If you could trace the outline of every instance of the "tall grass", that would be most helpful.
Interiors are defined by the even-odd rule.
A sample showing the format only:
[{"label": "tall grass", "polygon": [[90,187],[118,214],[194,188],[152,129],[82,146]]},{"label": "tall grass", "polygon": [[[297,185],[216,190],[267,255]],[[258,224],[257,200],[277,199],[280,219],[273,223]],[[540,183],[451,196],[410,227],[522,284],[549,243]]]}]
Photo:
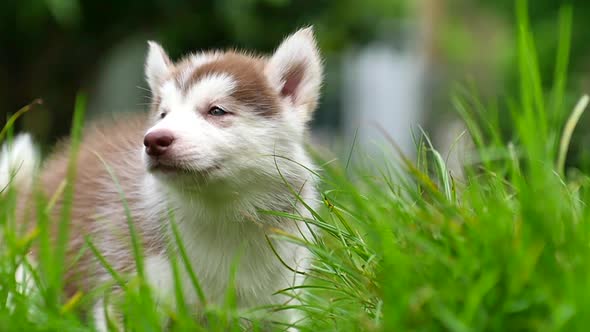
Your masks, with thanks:
[{"label": "tall grass", "polygon": [[[418,140],[419,160],[415,163],[398,153],[392,141],[390,163],[356,167],[348,161],[327,163],[320,158],[323,210],[312,212],[312,219],[289,214],[303,225],[313,225],[317,230],[310,239],[301,240],[289,234],[279,233],[272,235],[308,247],[315,259],[304,286],[277,291],[300,297],[301,305],[279,306],[275,310],[297,309],[307,317],[297,324],[302,331],[434,331],[438,330],[469,331],[491,330],[584,331],[590,322],[590,177],[564,167],[572,132],[588,103],[588,97],[582,97],[577,105],[568,105],[565,99],[572,9],[566,6],[559,14],[555,73],[553,78],[541,78],[533,38],[528,24],[526,0],[518,0],[516,4],[518,65],[521,83],[518,94],[499,103],[509,114],[485,105],[468,93],[458,92],[452,101],[463,117],[475,144],[464,179],[455,179],[450,174],[444,160],[425,135]],[[78,309],[96,300],[96,294],[78,294],[69,300],[61,297],[64,248],[49,242],[47,208],[54,200],[39,199],[37,212],[42,216],[36,229],[24,234],[16,232],[14,188],[7,188],[0,201],[1,232],[0,257],[0,331],[89,331],[93,329],[77,313]],[[160,315],[169,316],[173,331],[202,330],[221,331],[238,330],[243,323],[238,316],[257,317],[252,313],[239,313],[231,292],[224,307],[205,306],[206,326],[183,304],[184,290],[176,287],[176,304],[156,312],[153,298],[143,279],[141,248],[137,247],[135,253],[139,274],[128,279],[110,268],[114,281],[123,287],[126,328],[135,331],[160,331]],[[39,269],[30,269],[39,292],[23,294],[13,276],[34,240],[42,247]],[[171,215],[174,238],[170,245],[179,249],[179,259],[172,262],[171,268],[176,279],[180,268],[190,268]],[[72,133],[76,150],[82,123],[83,107],[77,107]],[[514,130],[509,138],[501,134],[498,116],[509,116]],[[189,272],[198,297],[205,303],[207,290],[200,287],[197,276]],[[88,247],[109,271],[109,264],[88,239]],[[67,238],[67,203],[61,220],[63,239]],[[71,190],[66,181],[62,195],[69,197]],[[552,79],[555,84],[549,89],[542,83]],[[253,330],[263,326],[253,317]],[[275,211],[265,212],[286,215]]]}]

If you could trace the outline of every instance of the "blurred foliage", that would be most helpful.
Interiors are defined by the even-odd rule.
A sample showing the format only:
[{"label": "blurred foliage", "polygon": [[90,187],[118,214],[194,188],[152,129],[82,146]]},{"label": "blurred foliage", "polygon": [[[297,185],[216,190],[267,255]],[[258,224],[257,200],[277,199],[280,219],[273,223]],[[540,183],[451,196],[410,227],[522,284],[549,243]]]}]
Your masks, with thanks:
[{"label": "blurred foliage", "polygon": [[[518,27],[514,18],[515,14],[515,2],[511,0],[450,0],[448,8],[449,16],[447,28],[450,32],[442,41],[447,50],[454,50],[455,60],[464,57],[478,57],[490,54],[505,60],[497,63],[502,68],[494,68],[501,70],[507,81],[514,81],[518,75],[514,45]],[[590,72],[590,46],[587,42],[587,23],[590,16],[590,2],[583,0],[531,0],[529,7],[531,28],[535,39],[541,73],[544,85],[551,83],[553,78],[556,52],[558,45],[557,19],[560,8],[568,6],[573,8],[572,37],[569,75],[580,84],[583,76],[587,76]],[[483,21],[488,21],[487,29],[500,38],[509,39],[500,43],[504,48],[495,48],[490,39],[475,39],[474,30],[479,29]],[[506,35],[506,28],[510,29]]]},{"label": "blurred foliage", "polygon": [[[476,89],[496,101],[506,114],[500,118],[504,134],[517,139],[508,111],[510,101],[506,96],[514,96],[514,91],[518,91],[519,77],[516,42],[519,25],[515,19],[515,0],[450,0],[448,10],[451,14],[441,37],[441,43],[447,57],[447,64],[454,68],[462,80],[466,76],[476,85]],[[588,93],[590,89],[590,45],[587,41],[587,27],[590,16],[590,2],[585,0],[529,0],[529,18],[531,30],[535,40],[535,45],[543,88],[549,93],[556,78],[556,61],[559,44],[565,42],[559,36],[558,23],[560,8],[572,8],[571,37],[567,74],[565,103],[558,110],[554,110],[555,114],[569,113],[582,92]],[[590,123],[586,114],[582,119],[575,133],[568,158],[568,165],[590,171],[590,151],[586,148],[590,143]],[[465,70],[465,64],[471,65]]]},{"label": "blurred foliage", "polygon": [[[26,118],[28,130],[42,132],[47,144],[66,133],[69,127],[76,91],[90,89],[102,58],[109,49],[133,36],[142,36],[160,41],[175,58],[190,50],[217,47],[240,47],[268,52],[287,34],[302,26],[314,24],[324,54],[336,52],[353,43],[362,43],[370,40],[380,27],[380,23],[403,16],[409,9],[407,1],[371,0],[361,2],[353,0],[332,1],[326,0],[224,0],[193,1],[173,0],[130,0],[126,1],[106,0],[21,0],[0,2],[0,41],[3,46],[0,52],[0,114],[12,113],[38,96],[44,100],[45,115],[30,115]],[[46,131],[39,127],[50,127]]]}]

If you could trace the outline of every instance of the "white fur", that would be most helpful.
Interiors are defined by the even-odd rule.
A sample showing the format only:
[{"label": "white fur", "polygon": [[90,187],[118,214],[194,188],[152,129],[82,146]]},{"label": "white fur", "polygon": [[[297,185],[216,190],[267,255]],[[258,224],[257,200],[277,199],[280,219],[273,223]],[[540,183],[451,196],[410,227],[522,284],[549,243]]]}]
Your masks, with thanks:
[{"label": "white fur", "polygon": [[183,112],[187,112],[196,113],[199,109],[207,111],[206,108],[220,99],[228,96],[234,91],[236,84],[233,78],[227,74],[209,75],[192,85],[186,94],[179,91],[174,82],[170,81],[165,82],[159,90],[159,94],[162,100],[161,107],[164,110],[174,110],[174,113]]},{"label": "white fur", "polygon": [[211,62],[219,58],[220,54],[217,52],[210,52],[206,53],[201,51],[200,53],[196,53],[190,56],[189,59],[191,66],[187,67],[183,72],[181,76],[181,81],[184,85],[188,81],[193,69],[201,66]]},{"label": "white fur", "polygon": [[225,74],[209,75],[202,79],[191,87],[187,94],[187,104],[192,105],[207,106],[207,103],[211,104],[215,104],[218,98],[222,98],[230,95],[235,90],[236,86],[235,80],[229,75]]},{"label": "white fur", "polygon": [[[100,299],[94,304],[93,309],[93,317],[95,329],[99,332],[108,332],[108,327],[107,316],[105,313],[104,303],[102,299]],[[105,310],[109,310],[108,308]]]},{"label": "white fur", "polygon": [[170,61],[164,50],[162,48],[158,43],[152,41],[148,41],[148,46],[149,48],[145,66],[145,71],[146,79],[152,91],[158,88],[164,79],[169,75],[170,71],[169,65]]},{"label": "white fur", "polygon": [[[30,271],[29,266],[35,269],[35,262],[29,257],[25,257],[26,263],[20,263],[17,267],[15,274],[16,289],[15,290],[17,294],[14,294],[11,292],[8,293],[6,301],[6,307],[9,311],[13,311],[15,309],[14,300],[15,295],[20,297],[24,296],[30,298],[36,297],[37,301],[39,298],[38,288],[32,275],[32,271]],[[30,305],[28,314],[35,314],[36,305]],[[0,282],[0,289],[2,289],[2,285]]]},{"label": "white fur", "polygon": [[170,153],[174,164],[183,166],[190,169],[199,170],[205,170],[221,162],[224,157],[220,154],[227,150],[227,145],[233,143],[231,134],[220,130],[204,118],[210,106],[220,101],[231,93],[235,87],[233,79],[228,75],[215,75],[206,77],[191,88],[186,95],[178,91],[173,82],[166,82],[160,90],[162,100],[161,109],[167,112],[166,117],[158,122],[146,132],[146,134],[156,130],[167,129],[175,133],[176,139]]},{"label": "white fur", "polygon": [[[174,281],[169,260],[163,255],[146,257],[144,262],[145,266],[145,274],[148,282],[152,287],[155,297],[156,302],[161,304],[160,309],[166,302],[167,307],[173,307],[174,303],[171,298],[174,291]],[[116,324],[118,323],[114,309],[112,304],[107,304],[106,309],[104,304],[104,300],[100,299],[93,305],[92,312],[94,325],[98,332],[108,332],[108,327],[107,316],[105,313],[105,309],[108,313],[110,320]]]},{"label": "white fur", "polygon": [[32,179],[39,163],[38,152],[31,139],[30,135],[26,134],[20,134],[13,139],[12,145],[4,144],[0,153],[0,190],[4,189],[11,183],[20,189],[25,188],[31,185]]},{"label": "white fur", "polygon": [[[3,190],[9,186],[13,186],[21,191],[25,191],[30,187],[37,168],[39,163],[39,158],[38,151],[33,143],[30,135],[26,134],[20,134],[13,139],[12,144],[4,144],[0,153],[0,190]],[[26,263],[20,263],[15,272],[16,290],[20,296],[29,296],[36,295],[37,288]],[[13,298],[14,294],[8,294],[6,306],[13,311]],[[24,257],[30,265],[34,267],[34,261],[29,257]],[[0,229],[0,241],[2,238],[2,234]],[[30,309],[35,309],[32,305]],[[1,281],[0,288],[2,288]]]},{"label": "white fur", "polygon": [[[277,291],[302,283],[302,276],[289,270],[279,261],[266,242],[265,236],[270,228],[285,220],[257,213],[255,205],[261,204],[258,200],[267,201],[266,209],[273,209],[273,195],[263,195],[267,190],[263,185],[252,188],[242,197],[227,197],[227,208],[222,211],[210,207],[210,203],[198,195],[189,195],[172,189],[154,177],[148,176],[145,181],[144,194],[145,202],[154,202],[152,214],[161,213],[164,205],[155,203],[167,200],[175,214],[175,219],[180,231],[182,243],[188,253],[191,265],[198,277],[207,299],[210,304],[222,306],[228,291],[234,291],[237,298],[239,308],[249,308],[278,303],[285,303],[290,300],[288,296],[272,295]],[[170,273],[170,265],[165,256],[151,256],[146,261],[146,270],[151,283],[157,291],[157,297],[168,303],[172,302],[174,285]],[[310,262],[309,252],[297,245],[286,242],[276,242],[273,246],[282,260],[292,268],[299,271],[306,271]],[[199,305],[198,297],[185,270],[180,276],[187,303],[194,305]],[[318,206],[314,188],[308,186],[302,194],[304,200],[313,206]],[[294,225],[286,231],[297,236],[301,232],[309,237],[308,231],[303,224],[300,229]],[[286,312],[288,322],[295,322],[299,317],[295,311]],[[236,277],[234,285],[229,283],[231,272],[236,267]],[[300,208],[298,213],[311,218],[306,210]],[[284,199],[289,200],[291,196],[284,193]]]},{"label": "white fur", "polygon": [[311,110],[307,107],[311,102],[313,109],[317,102],[322,81],[322,70],[321,59],[317,47],[312,28],[310,27],[298,31],[284,40],[271,58],[265,70],[272,86],[276,87],[277,91],[281,90],[285,83],[285,75],[295,66],[302,66],[304,71],[302,79],[298,86],[295,94],[292,99],[294,106],[303,113],[301,116],[304,120],[309,121]]}]

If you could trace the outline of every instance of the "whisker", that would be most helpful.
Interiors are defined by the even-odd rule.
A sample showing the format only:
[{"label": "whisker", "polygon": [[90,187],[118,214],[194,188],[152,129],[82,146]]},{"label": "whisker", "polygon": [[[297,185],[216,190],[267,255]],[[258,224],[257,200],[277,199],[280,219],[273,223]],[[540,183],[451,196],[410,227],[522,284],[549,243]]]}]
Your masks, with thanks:
[{"label": "whisker", "polygon": [[151,93],[151,90],[147,88],[139,86],[137,86],[135,87],[141,90],[147,91]]}]

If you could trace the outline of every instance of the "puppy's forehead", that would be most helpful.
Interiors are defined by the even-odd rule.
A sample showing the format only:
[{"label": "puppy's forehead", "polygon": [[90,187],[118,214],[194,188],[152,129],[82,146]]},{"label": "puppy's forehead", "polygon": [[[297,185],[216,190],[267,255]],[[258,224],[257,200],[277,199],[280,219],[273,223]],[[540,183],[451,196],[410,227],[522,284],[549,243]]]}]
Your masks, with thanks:
[{"label": "puppy's forehead", "polygon": [[248,106],[254,109],[262,115],[271,115],[278,112],[279,106],[278,94],[271,88],[264,74],[264,70],[265,60],[233,52],[229,52],[222,54],[214,54],[205,56],[201,56],[200,61],[188,61],[184,63],[184,68],[180,68],[175,78],[176,85],[186,94],[194,88],[198,89],[199,85],[205,80],[222,77],[230,77],[235,84],[230,91],[230,95],[240,103]]}]

